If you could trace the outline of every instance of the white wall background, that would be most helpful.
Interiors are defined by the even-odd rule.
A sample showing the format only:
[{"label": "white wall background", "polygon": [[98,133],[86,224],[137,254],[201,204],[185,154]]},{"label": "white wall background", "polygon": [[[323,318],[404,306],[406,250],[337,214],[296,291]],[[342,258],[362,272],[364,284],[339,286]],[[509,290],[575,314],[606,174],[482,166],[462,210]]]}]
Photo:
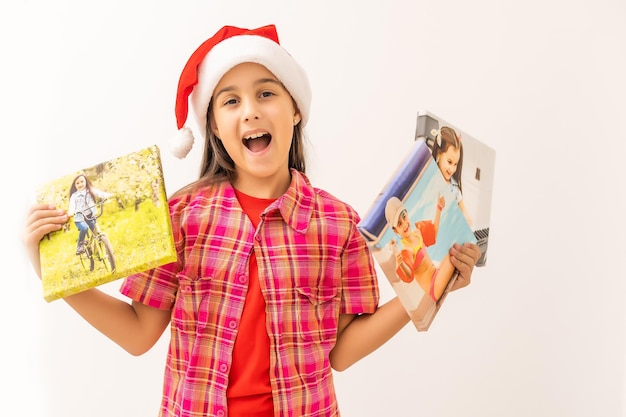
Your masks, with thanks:
[{"label": "white wall background", "polygon": [[[623,174],[626,53],[626,3],[622,0],[481,0],[468,2],[458,0],[314,1],[269,1],[99,2],[23,0],[0,5],[2,137],[1,169],[5,239],[1,255],[3,267],[1,415],[46,417],[157,416],[166,346],[165,338],[147,355],[134,359],[83,322],[63,301],[44,303],[38,281],[24,257],[19,238],[31,191],[45,178],[66,173],[156,143],[164,148],[175,130],[174,95],[180,69],[196,46],[225,23],[249,28],[276,22],[284,46],[307,68],[315,95],[308,133],[311,142],[309,172],[314,183],[349,202],[363,214],[385,180],[373,166],[389,170],[414,136],[416,110],[426,108],[498,150],[488,266],[475,272],[471,287],[450,295],[428,333],[417,333],[410,325],[379,350],[335,378],[344,417],[395,416],[464,417],[598,417],[625,416],[625,348],[623,240],[626,230]],[[169,193],[197,177],[200,145],[182,162],[164,152],[164,167]],[[386,280],[381,280],[383,301],[393,296]],[[103,288],[116,295],[119,281]]]}]

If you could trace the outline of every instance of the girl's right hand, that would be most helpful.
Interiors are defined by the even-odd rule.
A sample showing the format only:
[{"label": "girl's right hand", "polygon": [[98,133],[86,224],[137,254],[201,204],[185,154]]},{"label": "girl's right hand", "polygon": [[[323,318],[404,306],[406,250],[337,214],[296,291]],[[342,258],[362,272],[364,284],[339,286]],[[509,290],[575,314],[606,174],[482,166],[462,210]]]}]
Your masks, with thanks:
[{"label": "girl's right hand", "polygon": [[40,276],[39,251],[39,243],[44,236],[49,233],[55,231],[60,230],[69,218],[65,210],[57,209],[53,206],[45,204],[35,204],[29,209],[26,221],[23,239],[24,244],[28,253],[29,258],[38,275]]}]

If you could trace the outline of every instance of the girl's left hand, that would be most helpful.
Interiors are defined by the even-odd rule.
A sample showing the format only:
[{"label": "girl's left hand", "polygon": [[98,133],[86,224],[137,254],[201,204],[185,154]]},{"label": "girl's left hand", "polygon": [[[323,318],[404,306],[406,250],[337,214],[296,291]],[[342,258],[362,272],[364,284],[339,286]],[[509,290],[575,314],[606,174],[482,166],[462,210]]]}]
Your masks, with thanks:
[{"label": "girl's left hand", "polygon": [[459,271],[459,275],[451,289],[453,291],[464,287],[470,284],[472,272],[481,254],[479,247],[473,243],[466,243],[462,245],[457,243],[455,243],[449,252],[451,261],[454,267]]}]

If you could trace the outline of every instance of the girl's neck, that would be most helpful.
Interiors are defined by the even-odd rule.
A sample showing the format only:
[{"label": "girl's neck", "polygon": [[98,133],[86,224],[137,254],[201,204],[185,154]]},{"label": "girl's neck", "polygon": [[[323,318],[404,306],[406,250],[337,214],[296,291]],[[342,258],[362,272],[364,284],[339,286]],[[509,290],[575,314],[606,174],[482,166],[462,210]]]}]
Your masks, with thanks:
[{"label": "girl's neck", "polygon": [[247,175],[236,175],[232,182],[232,186],[239,191],[250,196],[263,199],[277,199],[285,193],[291,182],[291,174],[289,173],[285,176],[264,178],[260,178]]}]

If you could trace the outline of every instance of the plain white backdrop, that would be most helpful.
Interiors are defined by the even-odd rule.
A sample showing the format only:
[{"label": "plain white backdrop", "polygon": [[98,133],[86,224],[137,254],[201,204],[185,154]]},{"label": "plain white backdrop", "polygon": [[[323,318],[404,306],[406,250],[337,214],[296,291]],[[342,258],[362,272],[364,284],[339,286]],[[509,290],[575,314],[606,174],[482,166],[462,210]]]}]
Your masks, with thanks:
[{"label": "plain white backdrop", "polygon": [[[167,141],[175,133],[174,96],[180,70],[195,47],[225,24],[251,28],[275,22],[283,45],[307,69],[313,89],[308,172],[314,183],[347,201],[363,214],[413,138],[417,110],[426,109],[497,149],[488,267],[476,270],[470,287],[451,294],[428,332],[420,334],[410,325],[372,355],[335,377],[340,404],[344,417],[403,416],[456,417],[625,417],[625,347],[623,240],[626,231],[623,175],[626,54],[626,4],[622,0],[436,1],[270,1],[96,2],[27,0],[0,5],[2,136],[1,171],[4,230],[2,319],[2,415],[56,417],[156,417],[167,344],[167,333],[148,355],[132,357],[87,325],[62,301],[44,302],[38,280],[24,257],[20,239],[25,212],[35,187],[43,180],[157,143],[162,148],[168,194],[197,177],[201,148],[197,143],[187,160],[178,161],[167,152]],[[386,280],[379,280],[383,302],[394,296]],[[102,289],[116,295],[121,280]]]}]

